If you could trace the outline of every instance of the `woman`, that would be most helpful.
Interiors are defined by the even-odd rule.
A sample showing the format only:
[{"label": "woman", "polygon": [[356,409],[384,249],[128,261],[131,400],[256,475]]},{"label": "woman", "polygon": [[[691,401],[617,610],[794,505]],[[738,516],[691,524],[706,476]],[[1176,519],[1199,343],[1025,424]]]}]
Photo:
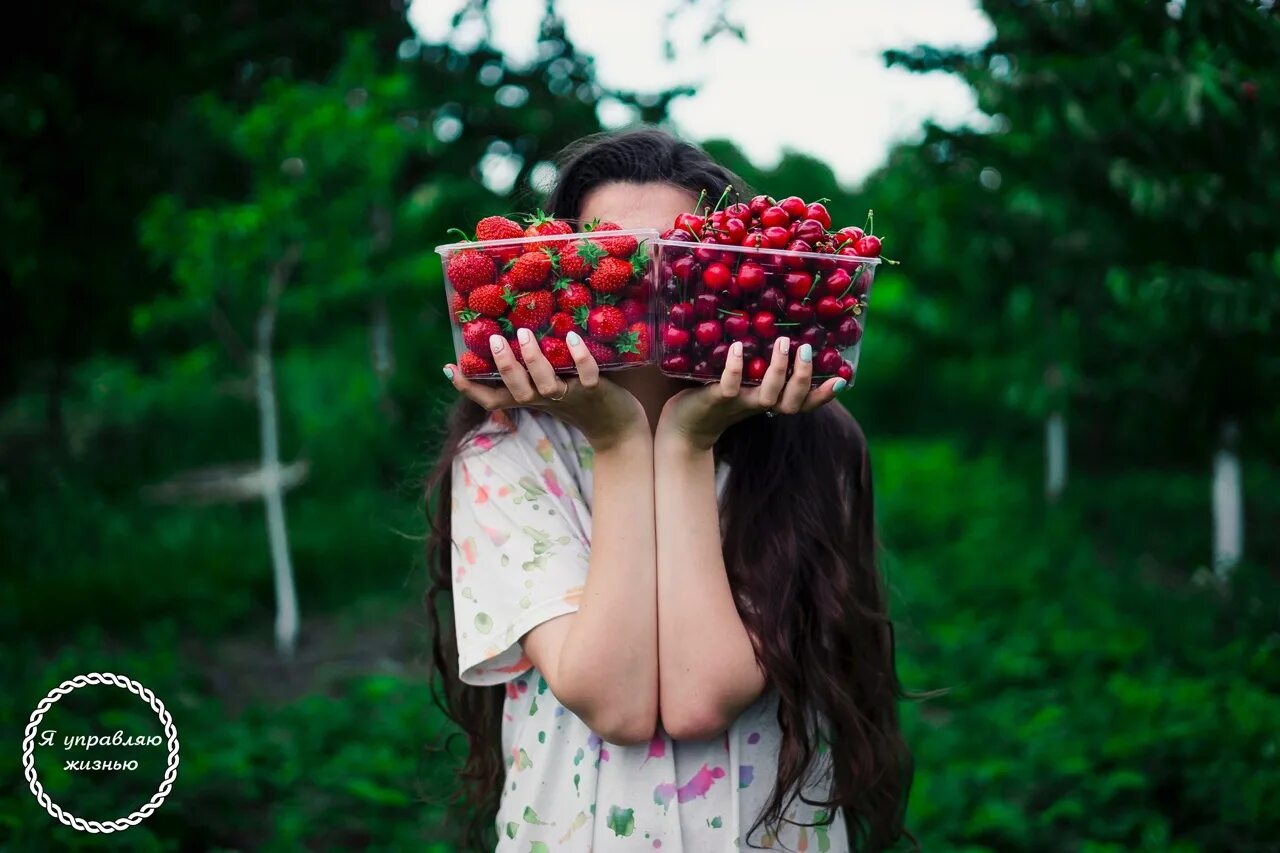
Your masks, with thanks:
[{"label": "woman", "polygon": [[[443,675],[446,710],[467,735],[470,750],[462,775],[482,820],[495,813],[498,850],[655,850],[700,853],[760,846],[791,850],[882,849],[901,837],[911,766],[897,723],[893,633],[875,560],[871,476],[863,433],[844,408],[829,404],[845,381],[833,378],[810,391],[812,350],[798,347],[792,379],[786,380],[789,340],[778,338],[762,385],[743,387],[741,343],[733,346],[719,382],[697,387],[646,367],[602,376],[581,338],[568,336],[578,375],[565,380],[552,371],[531,335],[519,333],[523,366],[500,335],[491,341],[503,383],[494,387],[469,380],[452,364],[444,372],[461,395],[431,485],[436,496],[430,552],[434,658]],[[546,206],[559,217],[662,229],[695,205],[699,192],[744,184],[698,148],[654,128],[586,138],[568,151]]]}]

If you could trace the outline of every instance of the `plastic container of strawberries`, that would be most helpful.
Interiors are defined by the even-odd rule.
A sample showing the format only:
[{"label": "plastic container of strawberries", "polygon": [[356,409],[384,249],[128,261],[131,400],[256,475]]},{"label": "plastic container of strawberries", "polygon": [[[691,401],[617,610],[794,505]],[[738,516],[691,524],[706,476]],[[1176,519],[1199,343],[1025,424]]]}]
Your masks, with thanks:
[{"label": "plastic container of strawberries", "polygon": [[443,264],[446,295],[458,365],[471,378],[500,378],[488,344],[491,334],[503,334],[519,358],[516,330],[525,326],[535,333],[543,352],[559,374],[577,372],[564,338],[572,330],[581,336],[602,370],[620,370],[654,362],[654,246],[658,231],[650,229],[588,231],[497,240],[452,243],[435,247]]},{"label": "plastic container of strawberries", "polygon": [[801,344],[811,344],[813,355],[813,386],[839,375],[852,385],[856,373],[868,301],[879,258],[708,243],[686,240],[657,239],[656,250],[658,328],[655,343],[658,365],[666,375],[700,381],[714,381],[721,376],[731,343],[744,342],[744,384],[759,384],[768,364],[775,339],[785,334],[792,342],[789,352],[792,370]]}]

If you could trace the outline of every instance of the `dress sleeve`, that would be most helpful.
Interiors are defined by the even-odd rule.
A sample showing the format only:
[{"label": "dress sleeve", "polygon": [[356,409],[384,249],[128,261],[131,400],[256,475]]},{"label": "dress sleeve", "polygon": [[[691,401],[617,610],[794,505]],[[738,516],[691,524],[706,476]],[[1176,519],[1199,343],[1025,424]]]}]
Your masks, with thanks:
[{"label": "dress sleeve", "polygon": [[577,610],[589,564],[590,514],[566,458],[573,449],[557,447],[533,417],[521,417],[516,428],[499,434],[483,432],[473,437],[454,460],[452,474],[453,598],[461,681],[474,685],[492,685],[508,681],[532,667],[519,642],[525,633],[543,622]]}]

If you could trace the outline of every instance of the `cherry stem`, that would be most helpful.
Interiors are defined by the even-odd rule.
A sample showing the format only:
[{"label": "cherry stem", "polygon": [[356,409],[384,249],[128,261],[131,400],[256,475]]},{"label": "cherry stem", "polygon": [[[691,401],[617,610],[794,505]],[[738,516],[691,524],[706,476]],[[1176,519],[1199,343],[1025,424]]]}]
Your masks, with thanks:
[{"label": "cherry stem", "polygon": [[870,235],[874,235],[874,213],[873,209],[869,209],[868,212],[866,234]]},{"label": "cherry stem", "polygon": [[818,272],[815,276],[810,288],[802,300],[802,304],[807,303],[818,284],[822,279],[822,273]]},{"label": "cherry stem", "polygon": [[798,322],[775,322],[774,325],[786,327],[802,325]]},{"label": "cherry stem", "polygon": [[864,264],[858,267],[850,283],[838,298],[843,300],[856,285],[866,265]]},{"label": "cherry stem", "polygon": [[835,248],[835,253],[839,252],[854,241],[846,239]]},{"label": "cherry stem", "polygon": [[719,313],[731,316],[740,317],[746,316],[745,312],[736,312],[729,309],[717,309]]},{"label": "cherry stem", "polygon": [[732,189],[732,185],[728,185],[724,190],[721,196],[713,209],[713,213],[718,211],[728,196]]}]

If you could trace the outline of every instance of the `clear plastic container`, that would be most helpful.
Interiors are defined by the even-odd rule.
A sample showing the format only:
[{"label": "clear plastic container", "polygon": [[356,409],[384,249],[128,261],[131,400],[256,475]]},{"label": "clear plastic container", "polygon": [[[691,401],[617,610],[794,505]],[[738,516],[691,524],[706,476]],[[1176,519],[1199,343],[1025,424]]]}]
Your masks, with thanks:
[{"label": "clear plastic container", "polygon": [[849,255],[806,252],[658,239],[657,245],[657,362],[664,374],[705,382],[720,378],[731,343],[744,342],[744,384],[759,384],[777,337],[789,336],[791,368],[802,344],[810,343],[813,350],[813,386],[839,375],[852,384],[856,373],[868,299],[879,259]]},{"label": "clear plastic container", "polygon": [[493,241],[461,242],[436,247],[443,264],[446,295],[459,367],[467,377],[499,378],[488,343],[491,334],[503,334],[519,358],[516,330],[524,326],[535,332],[544,354],[559,374],[577,372],[564,340],[570,330],[582,336],[602,370],[616,370],[654,363],[654,229],[583,232]]}]

